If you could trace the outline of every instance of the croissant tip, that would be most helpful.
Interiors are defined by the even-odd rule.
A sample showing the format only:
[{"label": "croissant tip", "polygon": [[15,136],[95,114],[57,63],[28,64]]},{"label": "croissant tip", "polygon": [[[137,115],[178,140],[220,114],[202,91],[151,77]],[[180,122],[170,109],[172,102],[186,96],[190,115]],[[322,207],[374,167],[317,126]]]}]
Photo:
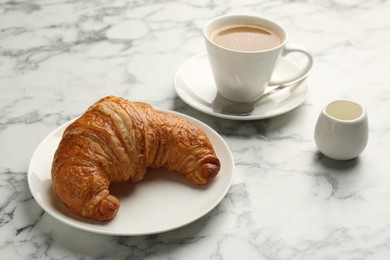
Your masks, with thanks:
[{"label": "croissant tip", "polygon": [[219,173],[220,169],[220,165],[219,161],[217,161],[213,163],[207,163],[203,165],[202,170],[202,176],[205,181],[201,184],[206,184],[208,183]]},{"label": "croissant tip", "polygon": [[99,220],[103,221],[107,221],[110,220],[115,217],[119,209],[119,202],[117,198],[111,195],[109,195],[101,201],[99,208]]}]

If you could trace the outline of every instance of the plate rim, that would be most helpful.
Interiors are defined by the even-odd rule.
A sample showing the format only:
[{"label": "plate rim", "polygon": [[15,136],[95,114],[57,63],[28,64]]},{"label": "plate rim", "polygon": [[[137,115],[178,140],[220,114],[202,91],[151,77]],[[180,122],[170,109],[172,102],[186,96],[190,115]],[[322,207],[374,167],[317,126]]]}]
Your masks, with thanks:
[{"label": "plate rim", "polygon": [[[189,101],[194,99],[186,97],[186,96],[182,94],[187,92],[181,88],[177,82],[180,75],[181,70],[187,65],[194,60],[205,57],[207,58],[207,52],[201,52],[187,58],[183,63],[182,62],[176,71],[175,76],[174,74],[173,82],[176,93],[186,104],[195,109],[206,114],[216,117],[226,119],[244,121],[248,121],[265,119],[275,117],[289,112],[295,109],[301,105],[307,98],[310,92],[311,87],[308,81],[309,72],[308,76],[298,83],[298,85],[296,88],[306,89],[301,99],[292,106],[287,109],[275,113],[269,114],[264,113],[260,115],[248,115],[244,116],[224,114],[203,108],[202,106],[197,105],[197,101]],[[289,66],[292,66],[298,69],[299,67],[295,63],[284,57],[280,57],[280,60],[289,64]]]},{"label": "plate rim", "polygon": [[[129,236],[136,236],[156,234],[170,231],[181,228],[194,222],[205,216],[210,212],[221,202],[228,192],[232,184],[234,177],[234,167],[235,167],[233,155],[228,145],[222,136],[215,130],[204,122],[185,114],[175,111],[155,108],[157,110],[167,112],[167,113],[183,117],[201,128],[208,136],[212,143],[219,141],[223,146],[221,148],[228,157],[225,162],[230,164],[225,166],[226,173],[223,175],[221,173],[216,176],[225,176],[223,177],[228,178],[226,187],[224,186],[220,196],[203,210],[199,215],[195,216],[190,220],[181,224],[165,228],[156,229],[155,231],[139,232],[112,232],[104,230],[92,228],[84,225],[76,219],[70,219],[56,211],[44,203],[44,201],[39,198],[39,195],[32,183],[32,178],[33,172],[32,167],[35,162],[35,158],[38,154],[39,151],[49,138],[61,131],[61,136],[66,127],[78,118],[76,118],[68,121],[55,128],[55,129],[45,136],[37,146],[32,155],[28,166],[27,179],[29,189],[34,199],[41,208],[53,218],[65,224],[75,228],[93,233],[106,235]],[[213,135],[211,136],[205,132],[209,131]],[[48,163],[52,163],[52,158],[50,158]]]}]

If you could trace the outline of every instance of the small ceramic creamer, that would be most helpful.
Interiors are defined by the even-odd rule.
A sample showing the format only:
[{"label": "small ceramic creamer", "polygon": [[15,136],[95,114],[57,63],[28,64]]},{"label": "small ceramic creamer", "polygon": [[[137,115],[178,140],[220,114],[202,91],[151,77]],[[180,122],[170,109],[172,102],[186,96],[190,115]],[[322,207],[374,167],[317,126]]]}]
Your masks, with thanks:
[{"label": "small ceramic creamer", "polygon": [[348,160],[357,157],[366,147],[368,140],[368,118],[365,110],[361,105],[349,100],[337,100],[330,103],[324,108],[320,114],[315,127],[315,142],[320,152],[330,158],[338,160]]}]

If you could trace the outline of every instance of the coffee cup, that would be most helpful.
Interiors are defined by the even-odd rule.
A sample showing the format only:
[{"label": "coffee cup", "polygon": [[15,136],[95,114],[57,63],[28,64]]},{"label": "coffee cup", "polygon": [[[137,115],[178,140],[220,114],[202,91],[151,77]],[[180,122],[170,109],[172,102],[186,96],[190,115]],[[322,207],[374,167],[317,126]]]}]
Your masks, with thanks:
[{"label": "coffee cup", "polygon": [[366,110],[360,105],[352,100],[336,100],[328,104],[321,112],[316,123],[314,136],[316,145],[321,153],[330,158],[337,160],[349,160],[358,156],[366,147],[368,140],[368,120]]},{"label": "coffee cup", "polygon": [[[291,45],[286,43],[288,38],[286,30],[281,25],[271,20],[259,16],[244,14],[230,14],[217,17],[209,21],[205,26],[203,32],[209,61],[214,78],[218,93],[223,97],[232,101],[239,102],[250,102],[255,100],[262,96],[267,86],[271,86],[292,84],[301,80],[307,76],[313,64],[313,58],[309,50],[305,47],[301,45]],[[305,66],[295,75],[289,78],[276,81],[271,79],[280,58],[294,52],[301,53],[307,57]]]}]

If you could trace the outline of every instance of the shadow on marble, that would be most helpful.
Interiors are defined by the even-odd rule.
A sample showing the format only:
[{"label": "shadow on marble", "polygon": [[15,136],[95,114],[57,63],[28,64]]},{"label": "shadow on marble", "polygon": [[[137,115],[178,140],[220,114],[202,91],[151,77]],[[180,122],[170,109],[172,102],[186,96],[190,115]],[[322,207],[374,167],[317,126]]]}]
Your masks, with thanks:
[{"label": "shadow on marble", "polygon": [[315,154],[315,160],[319,162],[322,166],[329,169],[338,170],[344,172],[347,170],[350,170],[356,167],[359,163],[359,157],[349,160],[342,161],[340,160],[335,160],[328,157],[322,154],[321,152],[317,151]]},{"label": "shadow on marble", "polygon": [[361,196],[359,191],[365,186],[366,174],[360,170],[361,166],[361,159],[358,157],[354,159],[343,161],[334,160],[327,157],[318,151],[316,151],[314,160],[320,165],[321,169],[318,175],[325,180],[331,188],[329,196],[335,199],[342,200],[354,199],[361,200]]},{"label": "shadow on marble", "polygon": [[[34,240],[37,245],[41,242],[50,250],[54,249],[64,255],[75,254],[97,258],[106,258],[125,259],[129,257],[132,259],[141,259],[148,255],[159,255],[172,254],[173,252],[183,250],[184,247],[189,246],[207,236],[210,227],[219,222],[217,217],[213,218],[213,214],[218,215],[218,206],[201,218],[183,227],[169,231],[157,234],[134,236],[115,236],[99,234],[81,230],[75,228],[67,225],[59,221],[47,214],[43,214],[39,222],[34,228]],[[50,255],[50,252],[45,252],[46,255]]]},{"label": "shadow on marble", "polygon": [[[66,258],[73,254],[89,257],[92,259],[144,259],[145,256],[158,255],[170,255],[175,252],[183,250],[184,247],[191,246],[198,241],[210,235],[214,226],[218,226],[220,222],[220,213],[223,208],[219,205],[212,210],[207,214],[199,219],[187,225],[180,228],[165,232],[156,234],[135,236],[114,236],[94,233],[78,229],[61,222],[43,211],[33,199],[31,199],[28,207],[19,206],[19,211],[25,219],[28,216],[26,227],[22,228],[18,231],[18,245],[22,248],[24,243],[33,241],[34,247],[31,249],[35,258]],[[127,196],[128,191],[124,191],[125,194],[119,196]],[[222,204],[226,198],[221,201]],[[33,218],[33,223],[30,223]]]}]

